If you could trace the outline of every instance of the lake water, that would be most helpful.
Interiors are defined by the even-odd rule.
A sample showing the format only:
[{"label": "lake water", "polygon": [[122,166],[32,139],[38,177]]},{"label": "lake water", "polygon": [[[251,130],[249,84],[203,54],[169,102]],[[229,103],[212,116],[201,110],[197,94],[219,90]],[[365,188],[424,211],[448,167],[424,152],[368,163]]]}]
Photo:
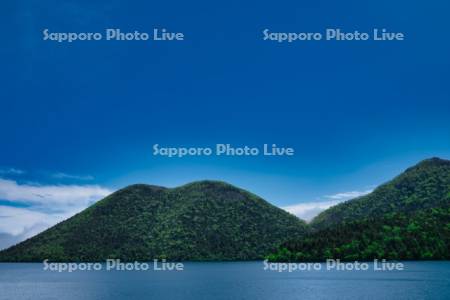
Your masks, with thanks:
[{"label": "lake water", "polygon": [[278,272],[263,270],[264,262],[229,262],[225,263],[184,263],[184,271],[78,271],[70,273],[43,271],[43,264],[0,264],[0,299],[145,299],[299,299],[450,299],[450,262],[404,262],[405,270],[401,271],[327,271],[325,267],[319,271]]}]

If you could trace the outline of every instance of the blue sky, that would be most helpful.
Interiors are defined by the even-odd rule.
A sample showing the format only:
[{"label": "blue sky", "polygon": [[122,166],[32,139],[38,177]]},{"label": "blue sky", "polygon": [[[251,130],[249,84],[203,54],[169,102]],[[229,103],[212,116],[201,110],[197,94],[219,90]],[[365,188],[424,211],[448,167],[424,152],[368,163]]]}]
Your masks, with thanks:
[{"label": "blue sky", "polygon": [[[2,51],[3,83],[0,100],[1,113],[0,124],[0,177],[4,184],[0,188],[0,205],[4,210],[19,209],[60,217],[80,209],[113,190],[137,182],[173,186],[200,179],[219,179],[246,188],[279,206],[292,206],[301,203],[337,201],[332,195],[358,195],[391,178],[422,159],[433,156],[450,158],[450,104],[449,71],[450,55],[448,2],[419,3],[383,1],[294,1],[241,3],[243,1],[151,3],[147,1],[28,1],[2,4],[1,17],[12,26],[4,26],[2,35],[7,42]],[[211,146],[217,143],[255,146],[270,143],[296,148],[295,157],[194,157],[177,159],[151,156],[154,143],[170,146]],[[266,28],[275,31],[322,31],[326,28],[366,31],[378,28],[404,32],[407,38],[401,42],[306,42],[287,44],[262,41],[262,31]],[[42,41],[42,30],[48,28],[54,32],[93,32],[111,28],[126,30],[152,31],[154,27],[183,32],[186,41],[169,43],[136,42],[89,42],[59,43]],[[62,205],[51,201],[56,197],[64,198],[63,187],[80,196]],[[32,197],[36,187],[44,188],[49,196],[40,202]],[[16,236],[27,230],[19,219],[15,210]],[[4,229],[5,236],[13,231]]]}]

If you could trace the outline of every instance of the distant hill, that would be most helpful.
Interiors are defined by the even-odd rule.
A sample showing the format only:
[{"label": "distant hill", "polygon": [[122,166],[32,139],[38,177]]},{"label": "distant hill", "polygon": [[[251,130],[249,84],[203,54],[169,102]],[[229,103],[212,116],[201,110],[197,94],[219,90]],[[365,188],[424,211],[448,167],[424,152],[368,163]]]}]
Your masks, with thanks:
[{"label": "distant hill", "polygon": [[273,260],[323,260],[327,258],[338,258],[348,260],[355,260],[379,258],[394,259],[450,259],[450,161],[437,158],[432,158],[421,162],[387,183],[382,185],[369,194],[343,203],[330,208],[319,215],[310,223],[312,231],[300,239],[293,239],[280,247],[278,251],[269,257]]},{"label": "distant hill", "polygon": [[116,192],[78,214],[23,242],[0,252],[0,261],[40,261],[47,259],[54,261],[102,261],[108,258],[145,261],[157,258],[165,258],[169,260],[253,260],[267,257],[272,260],[322,260],[329,258],[348,260],[367,260],[375,258],[398,259],[450,259],[450,161],[437,158],[433,158],[421,162],[390,181],[376,188],[372,193],[335,206],[321,213],[308,225],[294,216],[272,205],[255,195],[226,183],[213,181],[201,181],[170,189],[142,184],[130,186]]},{"label": "distant hill", "polygon": [[119,258],[123,260],[137,260],[144,261],[156,258],[166,258],[170,260],[249,260],[260,259],[288,239],[303,236],[306,229],[306,224],[292,215],[270,204],[264,200],[248,192],[225,183],[212,181],[201,181],[170,189],[142,184],[130,186],[116,192],[76,215],[31,238],[0,253],[0,261],[41,261],[45,259],[56,261],[100,261],[110,258]]},{"label": "distant hill", "polygon": [[422,161],[415,166],[408,169],[403,173],[395,178],[391,181],[380,186],[371,193],[367,195],[337,205],[323,212],[311,221],[311,225],[316,229],[321,229],[345,222],[360,220],[367,218],[371,218],[382,217],[389,213],[400,212],[409,214],[419,210],[430,208],[441,207],[449,204],[450,180],[450,161],[437,158],[433,158]]}]

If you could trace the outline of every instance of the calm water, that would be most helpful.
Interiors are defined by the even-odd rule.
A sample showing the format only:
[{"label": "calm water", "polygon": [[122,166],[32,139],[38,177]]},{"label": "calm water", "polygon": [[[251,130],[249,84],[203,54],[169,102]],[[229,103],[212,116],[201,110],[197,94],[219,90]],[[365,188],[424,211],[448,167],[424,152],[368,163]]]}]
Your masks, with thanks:
[{"label": "calm water", "polygon": [[298,299],[450,299],[450,262],[405,262],[405,271],[376,272],[372,271],[300,271],[289,273],[281,273],[270,271],[263,271],[263,262],[236,262],[234,263],[184,263],[184,270],[179,272],[159,271],[79,271],[71,273],[63,273],[43,271],[43,264],[0,264],[0,299],[150,299]]}]

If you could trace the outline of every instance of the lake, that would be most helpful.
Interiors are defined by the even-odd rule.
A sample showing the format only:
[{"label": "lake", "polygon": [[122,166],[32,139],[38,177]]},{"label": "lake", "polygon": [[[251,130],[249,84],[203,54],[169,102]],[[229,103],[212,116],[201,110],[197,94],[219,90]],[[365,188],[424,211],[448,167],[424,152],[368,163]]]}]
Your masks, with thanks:
[{"label": "lake", "polygon": [[99,271],[87,271],[63,272],[43,271],[43,263],[0,264],[0,299],[145,299],[300,299],[450,299],[450,261],[443,262],[403,262],[405,267],[404,271],[373,271],[371,267],[368,271],[329,271],[324,268],[320,270],[281,272],[265,270],[263,262],[242,262],[198,263],[194,262],[184,263],[184,271],[107,271],[103,269]]}]

